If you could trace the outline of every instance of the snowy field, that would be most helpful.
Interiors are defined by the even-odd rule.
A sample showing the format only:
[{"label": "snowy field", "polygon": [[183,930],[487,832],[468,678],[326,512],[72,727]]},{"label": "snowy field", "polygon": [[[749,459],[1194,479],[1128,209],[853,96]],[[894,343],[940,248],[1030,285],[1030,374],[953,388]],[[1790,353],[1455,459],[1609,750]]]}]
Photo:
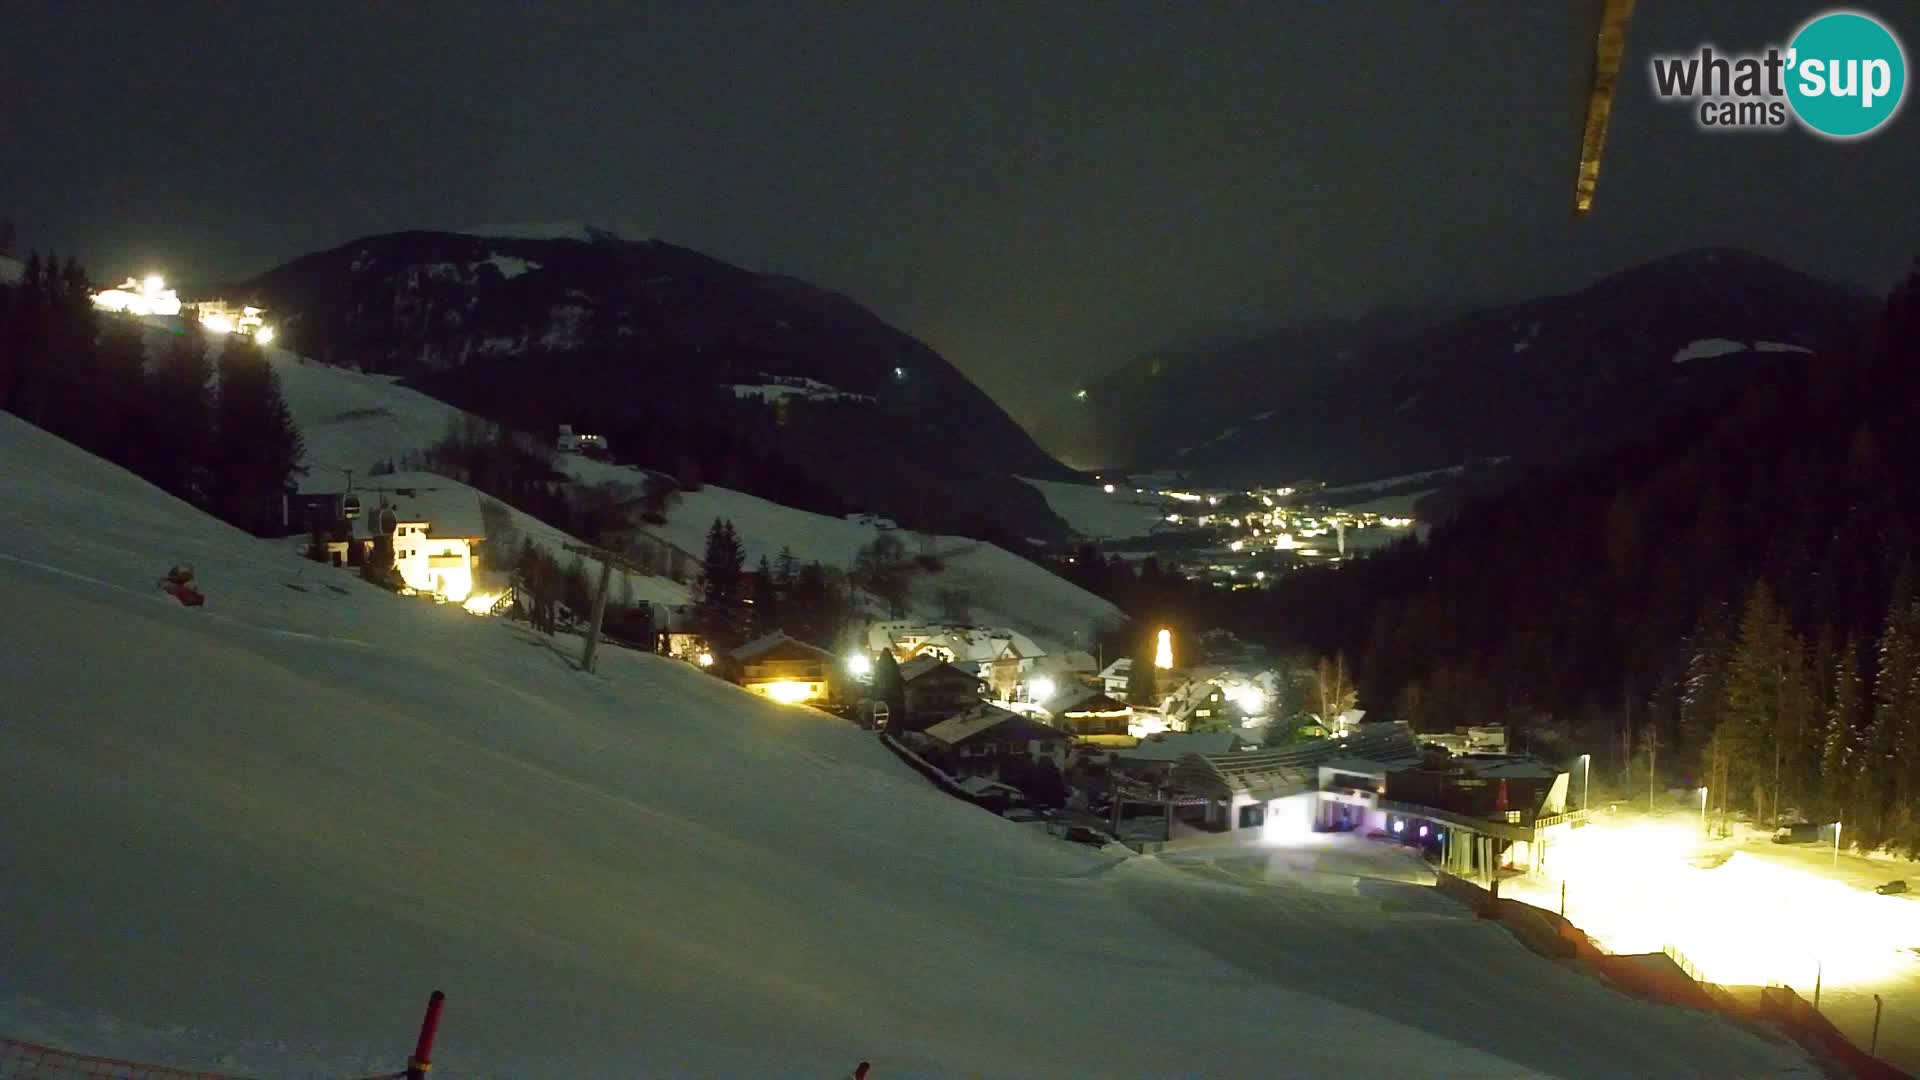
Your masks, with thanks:
[{"label": "snowy field", "polygon": [[[291,557],[281,545],[251,539],[10,417],[0,415],[0,583],[9,601],[0,646],[7,703],[0,729],[0,1033],[83,1051],[276,1077],[382,1073],[400,1065],[427,990],[449,992],[435,1074],[452,1077],[839,1076],[865,1058],[881,1080],[907,1076],[1814,1076],[1797,1049],[1699,1015],[1623,998],[1586,975],[1542,960],[1422,886],[1317,862],[1314,872],[1214,875],[1151,858],[1123,858],[1050,839],[939,794],[861,731],[820,713],[768,704],[676,662],[610,648],[593,677],[573,670],[570,639],[548,643],[513,625],[390,595]],[[167,564],[196,563],[208,606],[182,609],[153,586]]]},{"label": "snowy field", "polygon": [[1166,514],[1167,499],[1154,493],[1137,494],[1129,487],[1116,487],[1115,493],[1107,494],[1101,486],[1040,480],[1022,477],[1022,481],[1040,492],[1052,510],[1077,534],[1094,540],[1120,540],[1146,536]]}]

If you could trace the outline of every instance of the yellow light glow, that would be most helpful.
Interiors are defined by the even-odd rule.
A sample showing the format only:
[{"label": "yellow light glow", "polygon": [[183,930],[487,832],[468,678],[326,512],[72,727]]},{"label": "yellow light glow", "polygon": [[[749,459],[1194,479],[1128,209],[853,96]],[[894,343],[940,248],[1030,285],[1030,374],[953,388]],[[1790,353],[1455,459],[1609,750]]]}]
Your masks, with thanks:
[{"label": "yellow light glow", "polygon": [[[1910,968],[1904,944],[1920,939],[1920,907],[1901,897],[1885,897],[1826,875],[1821,852],[1788,851],[1760,854],[1704,842],[1695,812],[1689,810],[1670,817],[1615,826],[1600,818],[1586,827],[1550,837],[1544,853],[1548,879],[1518,878],[1503,883],[1502,892],[1549,910],[1558,908],[1560,882],[1565,881],[1568,919],[1614,952],[1657,952],[1670,945],[1679,950],[1706,979],[1724,985],[1789,984],[1808,994],[1818,973],[1828,989],[1870,985]],[[1808,869],[1792,864],[1807,859]]]},{"label": "yellow light glow", "polygon": [[1157,637],[1154,664],[1157,668],[1166,669],[1171,669],[1173,665],[1170,630],[1163,628],[1158,631]]},{"label": "yellow light glow", "polygon": [[215,333],[222,334],[232,334],[235,328],[232,318],[224,314],[208,314],[201,317],[200,321],[202,326]]},{"label": "yellow light glow", "polygon": [[1143,739],[1151,735],[1163,733],[1169,729],[1164,716],[1156,714],[1133,713],[1128,725],[1128,734],[1137,739]]},{"label": "yellow light glow", "polygon": [[90,298],[95,306],[107,311],[128,313],[138,316],[158,315],[165,316],[178,314],[181,306],[175,291],[165,288],[164,280],[159,275],[150,275],[141,280],[128,279],[118,287],[93,294]]},{"label": "yellow light glow", "polygon": [[268,344],[275,338],[275,331],[273,327],[266,325],[261,325],[256,330],[254,334],[255,339],[259,344],[264,345]]},{"label": "yellow light glow", "polygon": [[781,680],[764,685],[764,695],[775,701],[786,704],[796,704],[804,701],[813,696],[812,684],[788,680]]},{"label": "yellow light glow", "polygon": [[498,591],[486,592],[476,590],[470,593],[466,598],[462,606],[469,612],[476,615],[486,615],[490,613],[493,607],[504,594]]},{"label": "yellow light glow", "polygon": [[712,667],[715,662],[713,655],[709,652],[703,651],[697,655],[696,660],[697,664],[702,667]]}]

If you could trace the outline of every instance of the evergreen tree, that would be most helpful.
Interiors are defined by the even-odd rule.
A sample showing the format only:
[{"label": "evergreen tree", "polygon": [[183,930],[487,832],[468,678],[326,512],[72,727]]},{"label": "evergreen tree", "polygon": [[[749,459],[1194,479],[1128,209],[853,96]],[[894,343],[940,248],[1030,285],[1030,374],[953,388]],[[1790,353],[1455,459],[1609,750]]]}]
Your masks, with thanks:
[{"label": "evergreen tree", "polygon": [[214,435],[209,460],[210,503],[217,514],[231,523],[262,535],[271,533],[280,519],[282,500],[299,468],[305,445],[281,394],[279,380],[258,347],[248,338],[229,334],[222,349],[217,369],[219,378]]},{"label": "evergreen tree", "polygon": [[889,727],[897,727],[905,715],[904,686],[898,665],[890,651],[882,649],[876,656],[871,691],[873,699],[887,703],[890,716]]},{"label": "evergreen tree", "polygon": [[1691,753],[1704,757],[1706,744],[1717,728],[1726,697],[1726,677],[1732,649],[1729,614],[1725,604],[1714,603],[1705,610],[1685,644],[1687,663],[1681,686],[1678,724],[1681,745]]},{"label": "evergreen tree", "polygon": [[1876,785],[1885,813],[1883,829],[1884,838],[1920,854],[1920,821],[1915,818],[1912,801],[1920,791],[1915,774],[1920,771],[1920,603],[1900,597],[1898,588],[1881,637],[1874,697],[1874,722],[1871,743],[1876,760],[1869,766],[1881,774]]},{"label": "evergreen tree", "polygon": [[156,437],[167,422],[154,414],[142,324],[125,318],[102,318],[92,366],[93,392],[82,396],[92,399],[79,410],[84,419],[71,436],[76,442],[111,461],[140,471],[149,459]]},{"label": "evergreen tree", "polygon": [[743,573],[744,555],[731,521],[715,518],[708,532],[705,555],[696,588],[697,600],[696,613],[701,632],[716,653],[730,650],[743,643],[746,624],[743,612],[746,586]]},{"label": "evergreen tree", "polygon": [[205,337],[198,324],[188,320],[185,332],[173,340],[156,359],[150,385],[151,413],[156,419],[149,432],[148,449],[141,467],[143,474],[160,488],[189,501],[200,502],[205,498],[206,466],[214,424],[212,379],[213,369],[208,357]]},{"label": "evergreen tree", "polygon": [[1856,765],[1856,741],[1864,725],[1865,697],[1857,656],[1858,648],[1853,639],[1849,637],[1836,658],[1832,680],[1831,697],[1824,724],[1819,774],[1822,813],[1851,821],[1855,816],[1851,804],[1853,796],[1852,771]]},{"label": "evergreen tree", "polygon": [[1778,774],[1778,729],[1782,721],[1790,633],[1770,589],[1763,582],[1754,584],[1743,609],[1738,639],[1730,659],[1726,681],[1725,702],[1717,734],[1728,757],[1729,779],[1737,791],[1750,792],[1755,813],[1764,813]]},{"label": "evergreen tree", "polygon": [[782,604],[783,627],[791,636],[819,647],[831,647],[836,631],[840,624],[844,600],[821,564],[811,561],[799,569],[789,594]]},{"label": "evergreen tree", "polygon": [[763,556],[752,576],[750,592],[752,608],[751,612],[752,634],[757,637],[783,629],[780,593],[775,574],[767,559]]},{"label": "evergreen tree", "polygon": [[1126,701],[1136,708],[1153,708],[1160,704],[1159,670],[1155,664],[1157,645],[1157,631],[1150,630],[1137,634],[1129,674]]},{"label": "evergreen tree", "polygon": [[800,570],[800,566],[790,547],[783,546],[774,565],[774,581],[777,589],[784,596],[795,586]]}]

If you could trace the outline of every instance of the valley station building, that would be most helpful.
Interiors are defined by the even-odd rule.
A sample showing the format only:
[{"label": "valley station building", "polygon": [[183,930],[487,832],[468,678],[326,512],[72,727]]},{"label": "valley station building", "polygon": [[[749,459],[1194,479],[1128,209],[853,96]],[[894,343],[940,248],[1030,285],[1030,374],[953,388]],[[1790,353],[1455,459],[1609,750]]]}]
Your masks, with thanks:
[{"label": "valley station building", "polygon": [[1441,868],[1460,876],[1542,871],[1549,860],[1551,844],[1585,812],[1567,813],[1568,773],[1523,755],[1473,753],[1445,756],[1426,751],[1405,723],[1362,724],[1349,735],[1269,750],[1187,754],[1174,762],[1161,781],[1144,772],[1135,778],[1155,790],[1150,800],[1128,796],[1129,803],[1158,802],[1167,816],[1169,846],[1228,841],[1248,842],[1311,831],[1379,833],[1424,850]]}]

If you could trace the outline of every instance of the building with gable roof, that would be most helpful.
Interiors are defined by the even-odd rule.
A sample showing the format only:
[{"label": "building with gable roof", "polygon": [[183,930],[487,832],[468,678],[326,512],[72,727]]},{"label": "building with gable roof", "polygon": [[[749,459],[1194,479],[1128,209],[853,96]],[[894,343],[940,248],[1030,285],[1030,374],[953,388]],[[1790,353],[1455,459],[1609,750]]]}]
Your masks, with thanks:
[{"label": "building with gable roof", "polygon": [[834,654],[776,631],[739,646],[726,655],[724,674],[749,691],[785,704],[824,704],[834,697],[839,660]]},{"label": "building with gable roof", "polygon": [[1056,769],[1065,767],[1071,736],[1055,727],[983,701],[976,706],[927,728],[923,735],[933,747],[944,753],[954,766],[948,771],[959,777],[988,776],[1001,780],[1004,770],[1011,762],[1051,762]]}]

